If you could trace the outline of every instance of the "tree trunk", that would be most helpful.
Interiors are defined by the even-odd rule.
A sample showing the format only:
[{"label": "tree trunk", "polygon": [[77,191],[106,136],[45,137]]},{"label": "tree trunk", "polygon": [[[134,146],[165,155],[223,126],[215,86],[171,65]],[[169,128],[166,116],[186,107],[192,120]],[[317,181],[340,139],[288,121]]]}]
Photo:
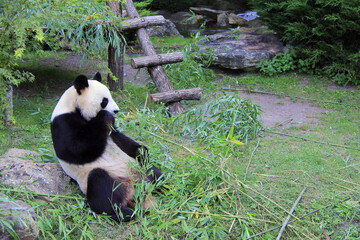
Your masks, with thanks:
[{"label": "tree trunk", "polygon": [[[116,53],[117,49],[110,45],[109,44],[108,51],[108,67],[110,70],[112,74],[108,74],[107,78],[108,80],[109,89],[112,91],[116,91],[119,89],[123,90],[123,77],[124,73],[123,66],[124,58],[123,51],[121,51],[120,56],[116,56]],[[120,48],[124,47],[121,44]],[[116,79],[113,78],[114,75]]]},{"label": "tree trunk", "polygon": [[6,97],[8,98],[9,104],[9,108],[5,108],[4,113],[4,125],[7,126],[11,125],[12,121],[13,113],[13,89],[12,85],[9,85],[8,92],[7,90]]},{"label": "tree trunk", "polygon": [[[109,45],[108,50],[108,67],[110,70],[112,74],[108,74],[107,78],[108,82],[109,88],[112,91],[116,91],[119,89],[123,90],[123,71],[124,73],[123,67],[124,59],[123,44],[119,45],[121,46],[115,46]],[[112,1],[108,1],[107,3],[110,7],[113,13],[118,16],[121,16],[122,11],[120,2]],[[116,54],[117,48],[120,48],[120,54],[117,56]],[[115,79],[113,77],[114,75]]]}]

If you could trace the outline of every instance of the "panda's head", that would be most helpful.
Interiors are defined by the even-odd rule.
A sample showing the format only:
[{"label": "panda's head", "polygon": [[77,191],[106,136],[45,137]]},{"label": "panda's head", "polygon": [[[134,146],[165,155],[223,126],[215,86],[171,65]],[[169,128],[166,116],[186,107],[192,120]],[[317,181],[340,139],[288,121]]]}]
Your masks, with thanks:
[{"label": "panda's head", "polygon": [[76,111],[76,110],[80,112],[83,118],[89,120],[93,118],[97,115],[99,111],[106,110],[114,115],[119,111],[119,108],[112,98],[109,89],[105,85],[101,83],[101,77],[100,73],[96,73],[92,80],[88,80],[86,76],[82,75],[78,76],[74,81],[74,85],[71,87],[63,94],[53,112],[51,119],[52,120],[57,116],[62,114],[69,113]]}]

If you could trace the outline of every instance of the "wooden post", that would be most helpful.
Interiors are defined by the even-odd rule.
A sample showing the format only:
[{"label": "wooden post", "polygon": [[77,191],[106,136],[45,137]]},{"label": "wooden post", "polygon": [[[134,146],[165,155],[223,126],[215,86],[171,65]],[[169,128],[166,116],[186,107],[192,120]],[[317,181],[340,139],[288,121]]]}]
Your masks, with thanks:
[{"label": "wooden post", "polygon": [[[163,67],[161,66],[148,67],[149,73],[153,80],[158,91],[161,92],[173,91],[174,90],[169,80]],[[145,28],[138,28],[137,31],[137,35],[141,46],[146,56],[156,55],[155,49],[152,45],[151,41]],[[124,4],[126,10],[128,15],[130,19],[140,18],[133,3],[131,0],[127,0]],[[184,110],[180,102],[174,102],[169,105],[170,113],[174,115],[174,114],[183,112]]]},{"label": "wooden post", "polygon": [[[113,75],[109,74],[108,73],[107,79],[110,91],[116,91],[119,89],[123,90],[123,78],[124,74],[123,65],[124,61],[123,44],[120,44],[120,46],[113,46],[110,44],[108,48],[108,67]],[[120,18],[122,14],[121,3],[116,1],[107,1],[107,3],[110,7],[112,11],[116,16],[120,16]],[[118,48],[120,48],[120,54],[116,56],[116,50],[117,52]],[[116,77],[117,80],[114,79],[113,76]]]}]

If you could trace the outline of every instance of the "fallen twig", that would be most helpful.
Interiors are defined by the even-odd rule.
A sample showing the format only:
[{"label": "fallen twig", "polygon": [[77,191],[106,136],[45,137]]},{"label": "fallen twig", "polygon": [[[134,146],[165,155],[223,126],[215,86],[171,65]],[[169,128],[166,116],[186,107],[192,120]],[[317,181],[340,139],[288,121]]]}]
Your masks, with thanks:
[{"label": "fallen twig", "polygon": [[[289,214],[283,224],[281,230],[280,230],[278,235],[276,239],[279,240],[281,239],[282,234],[286,227],[291,217],[292,216]],[[297,205],[300,201],[306,189],[306,187],[305,187],[300,194],[298,198],[294,204],[291,210],[290,211],[291,214],[293,213]]]},{"label": "fallen twig", "polygon": [[[317,209],[300,217],[291,221],[287,223],[290,224],[298,220],[305,218],[305,217],[317,212],[323,209],[326,209],[334,205],[332,204],[328,204],[327,206],[320,208]],[[251,239],[255,237],[259,236],[272,231],[282,227],[282,225],[270,229],[266,231],[261,232],[250,237],[245,240]],[[341,203],[349,200],[354,196],[351,196],[340,201],[336,203]]]},{"label": "fallen twig", "polygon": [[30,194],[35,196],[44,197],[48,197],[54,199],[58,198],[75,199],[84,199],[84,197],[80,197],[64,195],[52,194],[44,193],[40,193],[29,190],[22,190],[15,188],[16,189],[6,188],[0,188],[0,192],[12,192],[21,193]]},{"label": "fallen twig", "polygon": [[223,212],[227,214],[219,214],[207,212],[202,212],[194,211],[196,212],[186,211],[177,211],[163,210],[159,210],[157,211],[162,213],[169,214],[191,214],[196,216],[197,215],[210,216],[214,217],[229,218],[239,219],[251,221],[259,221],[269,223],[274,223],[271,221],[262,219],[250,218],[245,217],[238,215],[231,214],[224,211]]},{"label": "fallen twig", "polygon": [[293,118],[289,118],[291,119],[288,119],[284,121],[276,123],[276,125],[274,126],[278,127],[283,125],[289,122],[293,121]]}]

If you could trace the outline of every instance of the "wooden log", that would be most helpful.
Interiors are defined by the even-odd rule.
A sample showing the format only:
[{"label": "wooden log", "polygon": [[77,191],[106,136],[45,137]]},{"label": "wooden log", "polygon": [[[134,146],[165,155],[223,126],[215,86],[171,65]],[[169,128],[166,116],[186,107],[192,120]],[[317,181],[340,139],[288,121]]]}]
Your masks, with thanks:
[{"label": "wooden log", "polygon": [[[163,67],[161,66],[155,66],[147,68],[150,75],[154,82],[156,87],[159,92],[173,91],[174,90],[169,80]],[[147,32],[145,28],[139,28],[136,32],[141,46],[146,56],[156,55],[155,49],[153,47]],[[124,6],[130,19],[134,19],[139,18],[139,16],[133,3],[131,0],[127,0],[124,4]],[[169,109],[171,114],[175,115],[176,113],[180,113],[185,111],[180,102],[174,102],[170,104]]]},{"label": "wooden log", "polygon": [[132,19],[124,19],[123,22],[121,31],[127,31],[132,29],[145,28],[149,26],[160,25],[165,24],[165,19],[164,17],[160,15],[155,15],[157,16],[151,16],[138,18]]},{"label": "wooden log", "polygon": [[187,89],[171,91],[158,93],[150,94],[149,97],[149,102],[151,103],[155,103],[160,102],[167,103],[174,102],[182,100],[200,100],[202,96],[201,88],[194,88],[190,89]]},{"label": "wooden log", "polygon": [[166,64],[175,63],[183,61],[183,56],[182,52],[173,52],[175,53],[170,53],[154,55],[150,56],[142,57],[131,59],[131,64],[132,68],[136,69],[140,68],[153,66]]}]

